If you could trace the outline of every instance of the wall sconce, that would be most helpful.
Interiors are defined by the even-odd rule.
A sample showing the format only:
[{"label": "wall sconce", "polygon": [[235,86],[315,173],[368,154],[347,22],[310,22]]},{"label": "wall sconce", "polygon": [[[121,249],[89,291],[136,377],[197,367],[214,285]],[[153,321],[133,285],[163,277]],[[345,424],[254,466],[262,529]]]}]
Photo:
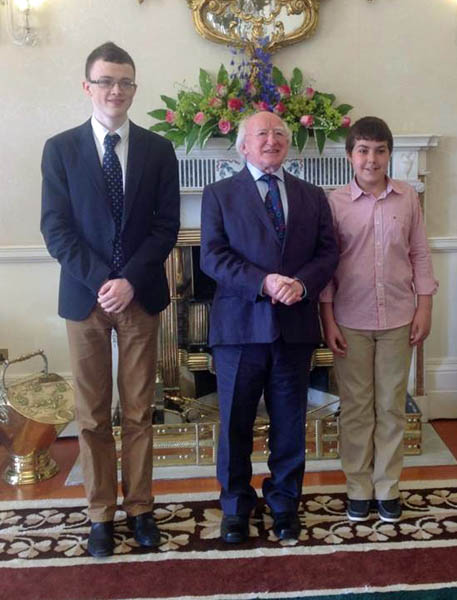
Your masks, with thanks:
[{"label": "wall sconce", "polygon": [[39,39],[38,32],[31,24],[33,12],[42,4],[44,0],[0,0],[2,5],[6,8],[7,15],[6,17],[8,33],[15,44],[21,45],[35,46]]}]

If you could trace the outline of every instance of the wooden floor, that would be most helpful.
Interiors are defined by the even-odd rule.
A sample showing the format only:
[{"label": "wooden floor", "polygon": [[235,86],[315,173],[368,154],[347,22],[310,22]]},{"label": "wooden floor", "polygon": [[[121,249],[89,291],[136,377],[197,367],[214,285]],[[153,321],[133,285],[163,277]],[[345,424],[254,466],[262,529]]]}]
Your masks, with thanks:
[{"label": "wooden floor", "polygon": [[[84,490],[82,485],[64,487],[65,480],[78,455],[78,445],[75,438],[65,438],[56,441],[51,450],[52,455],[60,467],[60,472],[54,477],[47,481],[32,485],[10,486],[0,479],[0,500],[24,500],[50,498],[77,498],[84,497]],[[176,480],[154,480],[153,485],[154,494],[161,494],[212,491],[218,490],[218,482],[213,478],[193,478]],[[457,465],[451,466],[417,467],[405,468],[402,475],[402,480],[435,480],[444,479],[457,480]],[[457,458],[457,420],[436,420],[433,425],[454,456]],[[308,472],[305,476],[304,485],[323,485],[344,483],[345,479],[341,471]],[[7,459],[6,449],[0,446],[0,463],[4,464]],[[262,476],[254,476],[253,482],[255,487],[261,487]]]}]

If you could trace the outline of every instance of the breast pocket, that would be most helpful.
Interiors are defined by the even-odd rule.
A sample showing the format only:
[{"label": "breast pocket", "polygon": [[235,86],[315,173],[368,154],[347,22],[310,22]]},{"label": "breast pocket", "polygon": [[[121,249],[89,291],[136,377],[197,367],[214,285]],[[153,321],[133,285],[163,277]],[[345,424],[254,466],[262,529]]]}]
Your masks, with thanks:
[{"label": "breast pocket", "polygon": [[404,243],[408,241],[409,235],[409,220],[403,215],[395,214],[387,217],[384,222],[387,240],[390,240],[394,243]]}]

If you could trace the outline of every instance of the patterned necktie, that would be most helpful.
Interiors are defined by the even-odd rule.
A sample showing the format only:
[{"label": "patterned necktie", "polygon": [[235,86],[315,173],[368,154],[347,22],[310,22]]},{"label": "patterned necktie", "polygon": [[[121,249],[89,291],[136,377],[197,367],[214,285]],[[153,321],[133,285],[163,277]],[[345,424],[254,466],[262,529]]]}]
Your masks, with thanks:
[{"label": "patterned necktie", "polygon": [[112,267],[115,274],[119,274],[124,265],[124,261],[121,240],[121,230],[124,198],[122,170],[119,159],[115,151],[115,147],[120,139],[119,134],[106,134],[104,141],[105,152],[103,158],[103,173],[108,193],[108,197],[111,202],[112,213],[115,225],[115,234],[113,242]]},{"label": "patterned necktie", "polygon": [[285,236],[286,230],[285,220],[282,202],[281,201],[280,192],[276,175],[265,174],[260,177],[260,180],[265,181],[268,185],[268,191],[265,198],[265,207],[272,222],[281,244],[283,244]]}]

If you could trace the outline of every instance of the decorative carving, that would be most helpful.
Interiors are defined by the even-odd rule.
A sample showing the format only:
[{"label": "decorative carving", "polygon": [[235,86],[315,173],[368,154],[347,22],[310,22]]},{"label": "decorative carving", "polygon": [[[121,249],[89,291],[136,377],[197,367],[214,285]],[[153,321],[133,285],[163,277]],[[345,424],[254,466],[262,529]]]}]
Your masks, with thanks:
[{"label": "decorative carving", "polygon": [[192,11],[194,23],[197,31],[201,36],[208,40],[232,46],[245,47],[251,54],[255,47],[262,46],[269,52],[274,52],[285,46],[298,42],[313,34],[317,26],[320,0],[187,0],[189,6]]}]

